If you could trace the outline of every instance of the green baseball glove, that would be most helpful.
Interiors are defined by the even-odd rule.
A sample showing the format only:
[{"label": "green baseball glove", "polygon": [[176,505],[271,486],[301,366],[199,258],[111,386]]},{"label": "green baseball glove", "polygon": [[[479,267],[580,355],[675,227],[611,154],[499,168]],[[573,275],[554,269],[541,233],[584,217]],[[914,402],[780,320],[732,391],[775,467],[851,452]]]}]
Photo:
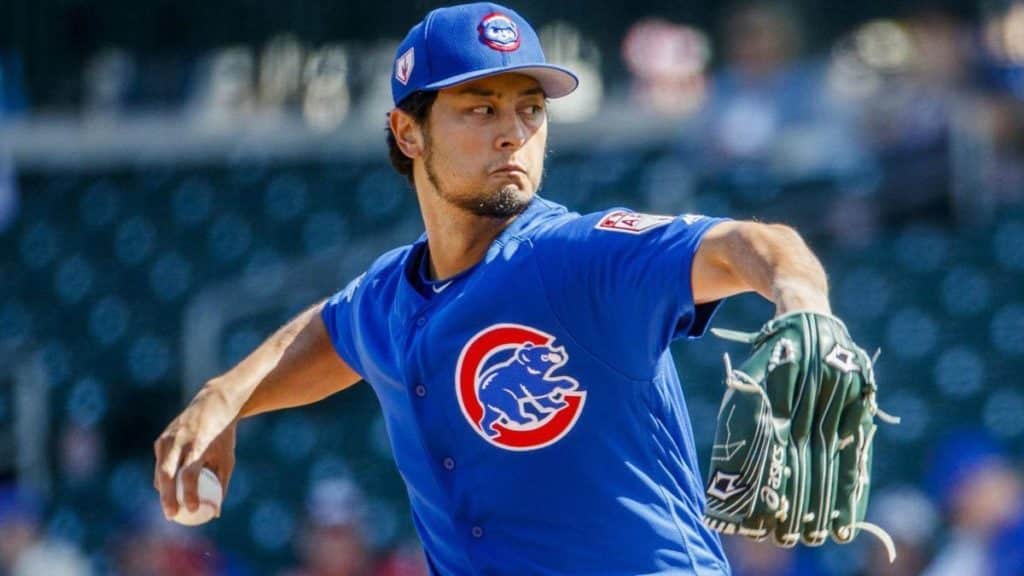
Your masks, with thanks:
[{"label": "green baseball glove", "polygon": [[752,356],[734,370],[726,354],[726,391],[719,413],[706,491],[708,504],[703,523],[724,534],[738,534],[759,540],[770,537],[779,546],[792,547],[800,541],[813,546],[824,544],[830,534],[836,542],[850,542],[862,528],[881,538],[892,560],[895,555],[891,539],[881,528],[863,521],[868,501],[875,418],[894,423],[899,421],[878,409],[872,359],[851,340],[843,323],[830,315],[801,312],[775,317],[754,334],[714,329],[713,333],[723,338],[754,344]]}]

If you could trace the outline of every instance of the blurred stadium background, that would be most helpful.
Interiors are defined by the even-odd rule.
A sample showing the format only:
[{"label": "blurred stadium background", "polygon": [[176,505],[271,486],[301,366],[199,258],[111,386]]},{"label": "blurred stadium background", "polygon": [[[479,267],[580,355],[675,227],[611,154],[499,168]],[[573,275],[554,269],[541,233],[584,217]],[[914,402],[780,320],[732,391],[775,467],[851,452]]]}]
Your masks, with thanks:
[{"label": "blurred stadium background", "polygon": [[[239,462],[221,519],[200,529],[184,530],[162,520],[152,486],[152,441],[204,380],[231,365],[300,308],[339,289],[383,249],[413,240],[422,230],[413,194],[387,164],[384,139],[390,65],[399,38],[435,4],[421,0],[171,1],[4,0],[0,13],[0,575],[124,574],[424,575],[425,571],[375,398],[364,385],[315,406],[249,420],[240,429]],[[889,568],[873,540],[790,552],[728,539],[736,574],[787,575],[921,574],[942,575],[1024,574],[1024,382],[1024,1],[735,2],[636,0],[627,3],[511,1],[541,32],[549,59],[578,69],[585,84],[575,96],[552,106],[551,153],[542,194],[582,211],[620,205],[661,213],[698,212],[785,222],[800,228],[830,270],[834,307],[864,347],[880,349],[881,405],[904,421],[877,434],[872,518],[895,535],[902,557]],[[676,350],[704,462],[722,388],[721,353],[742,351],[711,338]],[[743,296],[725,304],[717,325],[753,330],[772,312],[757,296]]]}]

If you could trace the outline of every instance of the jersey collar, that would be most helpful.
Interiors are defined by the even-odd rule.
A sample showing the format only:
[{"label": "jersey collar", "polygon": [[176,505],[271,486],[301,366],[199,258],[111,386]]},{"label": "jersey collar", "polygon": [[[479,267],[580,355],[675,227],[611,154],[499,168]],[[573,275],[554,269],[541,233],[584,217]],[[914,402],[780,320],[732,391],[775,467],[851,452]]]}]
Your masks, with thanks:
[{"label": "jersey collar", "polygon": [[524,236],[535,226],[543,220],[568,212],[564,206],[535,195],[525,210],[506,227],[491,244],[484,258],[481,262],[454,276],[441,281],[429,279],[427,262],[428,252],[428,239],[425,233],[412,245],[406,256],[406,260],[403,264],[405,284],[417,301],[427,300],[451,290],[457,290],[456,285],[469,276],[483,264],[488,263],[516,245],[518,239]]},{"label": "jersey collar", "polygon": [[563,206],[540,196],[536,194],[524,212],[512,221],[499,235],[492,243],[484,260],[489,262],[506,246],[518,238],[524,237],[538,224],[552,217],[566,213],[567,209]]}]

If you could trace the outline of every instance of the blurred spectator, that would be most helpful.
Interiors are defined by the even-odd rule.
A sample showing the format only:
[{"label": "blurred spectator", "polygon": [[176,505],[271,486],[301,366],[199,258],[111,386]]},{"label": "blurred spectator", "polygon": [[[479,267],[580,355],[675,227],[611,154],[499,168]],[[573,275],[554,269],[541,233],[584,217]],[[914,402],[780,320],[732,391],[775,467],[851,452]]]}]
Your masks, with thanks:
[{"label": "blurred spectator", "polygon": [[600,111],[604,98],[604,82],[601,75],[602,54],[597,43],[572,22],[562,21],[554,21],[543,26],[539,31],[539,36],[549,62],[568,67],[574,71],[580,80],[580,86],[572,95],[549,102],[550,119],[554,122],[581,122],[592,118]]},{"label": "blurred spectator", "polygon": [[69,544],[48,539],[40,530],[41,503],[27,491],[17,487],[7,486],[0,489],[0,561],[3,573],[12,576],[84,576],[90,572],[88,561],[77,549]]},{"label": "blurred spectator", "polygon": [[238,46],[221,49],[214,53],[199,67],[198,80],[193,88],[192,107],[195,118],[205,126],[216,128],[232,125],[252,114],[256,105],[255,78],[256,74],[253,54],[249,48]]},{"label": "blurred spectator", "polygon": [[1018,472],[1011,467],[1000,449],[991,439],[980,433],[968,431],[957,434],[939,444],[931,464],[930,483],[934,494],[942,504],[950,526],[950,533],[924,574],[930,576],[988,575],[994,573],[996,556],[994,551],[1006,534],[1024,521],[1024,485]]},{"label": "blurred spectator", "polygon": [[428,576],[428,571],[424,553],[419,541],[415,539],[410,539],[398,547],[384,558],[376,576]]},{"label": "blurred spectator", "polygon": [[354,90],[360,97],[353,102],[354,109],[349,118],[349,125],[365,130],[379,131],[386,116],[393,105],[391,99],[391,74],[381,74],[381,70],[389,70],[394,64],[394,59],[399,40],[388,38],[380,38],[371,44],[363,46],[351,63],[351,76]]},{"label": "blurred spectator", "polygon": [[103,440],[96,427],[77,425],[70,425],[62,431],[59,440],[59,450],[58,455],[61,477],[72,486],[91,484],[98,476],[105,459]]},{"label": "blurred spectator", "polygon": [[965,24],[951,13],[936,8],[919,11],[906,22],[914,45],[914,56],[910,61],[903,99],[896,100],[903,105],[896,109],[891,121],[887,154],[889,175],[883,188],[886,202],[892,207],[900,207],[905,215],[917,219],[929,215],[944,218],[951,214],[952,178],[950,151],[951,125],[970,88],[967,83],[969,76],[968,65],[973,53],[969,31]]},{"label": "blurred spectator", "polygon": [[270,113],[277,112],[287,106],[296,107],[301,93],[303,63],[306,57],[306,47],[292,34],[283,34],[270,39],[264,47],[260,58],[258,83],[260,103]]},{"label": "blurred spectator", "polygon": [[710,44],[705,34],[694,28],[660,19],[653,18],[636,22],[628,31],[622,45],[623,58],[632,75],[631,97],[635,103],[660,115],[671,117],[686,117],[697,111],[704,102],[707,89],[706,68],[710,59]]},{"label": "blurred spectator", "polygon": [[285,572],[285,576],[426,576],[427,571],[422,551],[417,543],[408,543],[389,553],[378,557],[368,543],[368,508],[360,489],[349,478],[335,477],[319,481],[311,489],[306,506],[306,525],[297,543],[301,566]]},{"label": "blurred spectator", "polygon": [[1024,0],[1011,0],[1004,2],[994,2],[985,4],[986,12],[982,28],[984,41],[986,62],[986,79],[990,85],[1003,91],[1017,99],[1024,101]]},{"label": "blurred spectator", "polygon": [[954,118],[954,199],[958,217],[967,223],[982,224],[989,222],[1000,205],[1024,202],[1024,1],[989,4],[982,26],[982,48],[980,62],[980,88]]},{"label": "blurred spectator", "polygon": [[84,74],[84,90],[83,113],[92,120],[103,119],[112,119],[124,112],[129,94],[136,73],[134,58],[129,52],[114,48],[101,51],[91,58],[86,67]]},{"label": "blurred spectator", "polygon": [[327,479],[319,482],[313,489],[308,502],[307,511],[309,530],[301,545],[307,576],[356,576],[370,574],[372,559],[366,537],[366,506],[361,493],[356,485],[346,479]]},{"label": "blurred spectator", "polygon": [[305,88],[303,103],[303,113],[309,126],[320,131],[328,131],[337,128],[348,114],[350,101],[348,82],[349,60],[348,50],[340,45],[329,45],[323,47],[310,55],[306,62],[303,77]]},{"label": "blurred spectator", "polygon": [[727,537],[722,539],[735,576],[808,576],[820,573],[810,560],[809,549],[803,548],[783,548],[766,541],[757,542],[744,537]]},{"label": "blurred spectator", "polygon": [[867,518],[887,531],[893,538],[897,554],[896,562],[891,563],[883,547],[871,541],[864,572],[864,576],[916,576],[930,563],[932,543],[937,531],[939,519],[935,507],[920,490],[909,486],[899,486],[882,490],[873,495]]},{"label": "blurred spectator", "polygon": [[952,199],[957,218],[961,222],[978,225],[990,222],[999,207],[1024,202],[1024,101],[999,91],[979,92],[965,103],[954,117],[952,152],[953,158]]},{"label": "blurred spectator", "polygon": [[802,63],[796,61],[802,42],[798,17],[780,4],[756,2],[739,4],[727,13],[724,26],[725,65],[713,81],[710,98],[696,123],[688,131],[688,148],[697,158],[696,165],[707,171],[707,176],[729,187],[772,187],[772,182],[779,183],[822,178],[848,178],[864,169],[866,158],[849,118],[827,90],[822,72],[814,62]]},{"label": "blurred spectator", "polygon": [[734,4],[725,19],[723,40],[729,65],[738,76],[740,81],[751,84],[766,83],[787,70],[802,49],[803,37],[802,27],[797,14],[781,3],[749,1]]},{"label": "blurred spectator", "polygon": [[111,553],[114,573],[120,576],[225,576],[236,573],[216,549],[214,543],[201,537],[199,530],[186,528],[167,521],[155,504],[138,511],[137,517],[125,523],[122,532],[113,536]]},{"label": "blurred spectator", "polygon": [[884,208],[890,224],[898,226],[907,221],[924,219],[948,221],[952,214],[953,182],[951,128],[970,91],[970,66],[974,52],[969,27],[955,14],[934,5],[916,9],[905,21],[877,20],[861,26],[848,38],[839,42],[833,56],[831,76],[833,92],[856,112],[882,166],[883,176],[878,204]]}]

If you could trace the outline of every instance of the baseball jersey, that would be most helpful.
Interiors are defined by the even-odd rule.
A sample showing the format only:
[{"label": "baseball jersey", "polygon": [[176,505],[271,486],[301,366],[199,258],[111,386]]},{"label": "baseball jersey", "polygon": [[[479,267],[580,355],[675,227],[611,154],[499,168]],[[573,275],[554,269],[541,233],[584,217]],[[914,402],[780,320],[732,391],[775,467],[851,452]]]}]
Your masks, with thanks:
[{"label": "baseball jersey", "polygon": [[339,356],[374,388],[381,404],[396,464],[405,482],[414,520],[433,575],[548,575],[729,574],[729,568],[717,535],[703,526],[704,493],[682,387],[668,348],[673,339],[701,337],[718,303],[695,307],[691,290],[690,268],[701,236],[719,220],[697,216],[653,216],[617,209],[582,216],[538,196],[493,242],[481,262],[452,278],[430,281],[428,238],[389,252],[323,306],[322,317]]}]

